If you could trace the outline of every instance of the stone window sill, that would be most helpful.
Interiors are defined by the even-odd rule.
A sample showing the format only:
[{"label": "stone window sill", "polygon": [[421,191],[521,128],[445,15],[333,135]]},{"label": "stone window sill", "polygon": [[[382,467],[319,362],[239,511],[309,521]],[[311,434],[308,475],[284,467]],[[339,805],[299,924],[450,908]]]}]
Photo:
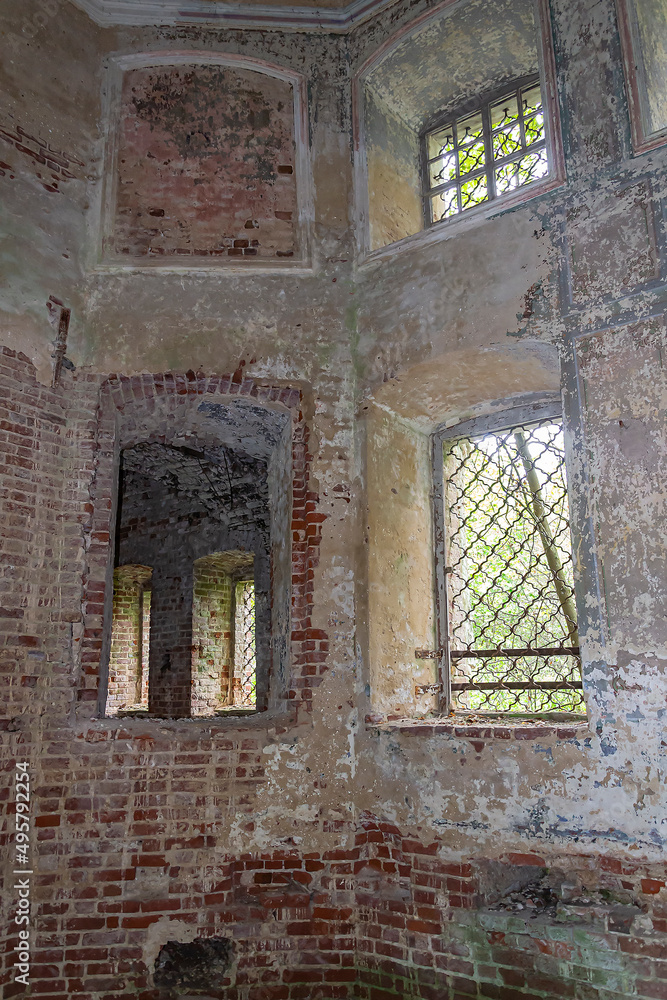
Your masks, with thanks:
[{"label": "stone window sill", "polygon": [[77,735],[86,742],[125,739],[131,740],[152,739],[160,733],[169,732],[176,738],[209,737],[221,736],[250,731],[282,734],[297,726],[297,712],[279,708],[259,712],[255,711],[242,714],[188,717],[173,719],[144,715],[109,716],[88,720],[81,720]]},{"label": "stone window sill", "polygon": [[580,739],[591,733],[586,720],[581,717],[575,717],[567,721],[538,720],[534,719],[522,720],[494,719],[486,721],[467,722],[462,719],[453,718],[424,720],[406,719],[393,719],[375,715],[367,715],[365,719],[367,729],[373,729],[383,733],[400,733],[406,736],[451,736],[479,740],[493,739],[527,741],[546,738],[561,740]]}]

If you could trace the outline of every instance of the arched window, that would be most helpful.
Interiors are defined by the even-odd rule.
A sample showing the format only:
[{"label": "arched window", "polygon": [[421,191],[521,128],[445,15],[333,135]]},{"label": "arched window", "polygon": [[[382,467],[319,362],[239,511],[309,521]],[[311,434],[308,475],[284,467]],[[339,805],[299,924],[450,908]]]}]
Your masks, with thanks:
[{"label": "arched window", "polygon": [[519,405],[436,432],[434,439],[434,483],[437,591],[441,706],[444,710],[511,713],[583,712],[583,704],[562,420],[559,398],[546,403]]},{"label": "arched window", "polygon": [[[359,69],[355,81],[358,128],[357,141],[357,192],[362,249],[372,254],[399,243],[432,242],[455,224],[492,216],[502,198],[503,208],[533,198],[562,183],[564,176],[548,5],[544,0],[465,0],[455,3],[447,0],[389,41]],[[437,225],[448,220],[452,226]]]}]

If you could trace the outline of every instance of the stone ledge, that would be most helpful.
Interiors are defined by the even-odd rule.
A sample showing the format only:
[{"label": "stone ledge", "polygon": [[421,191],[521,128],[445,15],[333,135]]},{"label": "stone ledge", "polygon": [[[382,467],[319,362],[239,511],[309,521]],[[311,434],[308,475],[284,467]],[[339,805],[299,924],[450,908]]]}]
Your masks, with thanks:
[{"label": "stone ledge", "polygon": [[479,740],[494,739],[526,741],[552,737],[558,740],[576,740],[591,734],[587,721],[579,720],[567,724],[562,722],[537,722],[507,721],[488,723],[464,723],[459,721],[399,719],[389,719],[376,715],[366,715],[365,720],[367,729],[376,729],[381,732],[401,733],[407,736],[451,736]]}]

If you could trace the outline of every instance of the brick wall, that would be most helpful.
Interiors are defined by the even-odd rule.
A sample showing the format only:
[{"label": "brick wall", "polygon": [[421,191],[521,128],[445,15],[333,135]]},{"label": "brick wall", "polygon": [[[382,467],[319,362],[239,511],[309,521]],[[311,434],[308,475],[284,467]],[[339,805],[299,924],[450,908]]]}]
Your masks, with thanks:
[{"label": "brick wall", "polygon": [[449,859],[441,841],[424,842],[404,835],[393,823],[363,816],[357,842],[360,851],[357,892],[358,997],[364,1000],[388,1000],[397,996],[422,1000],[549,1000],[556,997],[577,1000],[618,1000],[628,997],[667,997],[666,892],[667,866],[631,863],[617,858],[574,855],[509,854],[496,859],[480,858]]},{"label": "brick wall", "polygon": [[151,637],[149,657],[149,713],[166,718],[190,717],[192,706],[192,603],[194,568],[191,560],[181,553],[175,553],[175,558],[164,565],[157,565],[154,570],[151,603]]},{"label": "brick wall", "polygon": [[[384,816],[350,814],[348,820],[294,814],[292,842],[249,853],[232,850],[224,824],[231,811],[240,838],[255,834],[258,809],[272,782],[267,751],[294,726],[295,714],[272,717],[271,729],[243,720],[147,724],[144,720],[72,721],[76,693],[97,690],[107,565],[113,475],[99,454],[106,443],[96,417],[101,380],[64,374],[64,387],[51,391],[37,384],[27,359],[6,350],[0,356],[1,419],[7,445],[2,470],[3,530],[1,668],[5,696],[1,766],[9,779],[16,760],[30,760],[32,778],[33,954],[31,995],[59,1000],[73,996],[101,1000],[130,995],[146,1000],[166,1000],[149,978],[160,943],[175,938],[225,936],[234,942],[234,958],[225,983],[210,992],[218,1000],[276,1000],[415,997],[454,1000],[622,1000],[665,1000],[667,993],[667,873],[665,866],[619,857],[559,851],[548,839],[539,844],[548,854],[482,856],[452,850],[451,835],[402,828]],[[292,392],[227,378],[225,391],[285,394],[297,405],[293,427],[293,671],[285,699],[308,721],[313,691],[326,675],[327,633],[313,626],[313,583],[323,516],[310,484],[307,430]],[[112,382],[117,404],[136,416],[139,406],[164,380],[137,378]],[[11,878],[11,780],[0,786],[0,842],[6,879]],[[12,923],[6,918],[1,988],[8,999],[24,992],[13,980]],[[174,379],[171,402],[220,388],[222,379]],[[3,893],[4,917],[11,899]]]},{"label": "brick wall", "polygon": [[[61,185],[72,179],[81,179],[85,165],[70,152],[65,152],[39,136],[33,136],[20,126],[12,122],[3,124],[0,128],[0,146],[11,147],[13,156],[23,169],[27,169],[34,174],[46,191],[57,194],[61,189]],[[10,179],[14,179],[13,167],[0,159],[0,176],[8,175]]]},{"label": "brick wall", "polygon": [[236,66],[196,65],[135,68],[125,73],[119,126],[118,191],[112,247],[118,255],[159,259],[189,256],[220,259],[289,258],[295,254],[296,189],[294,167],[293,89],[288,81]]},{"label": "brick wall", "polygon": [[[128,984],[146,998],[157,994],[144,986],[146,972],[140,960],[148,926],[161,916],[174,913],[197,933],[239,921],[232,933],[246,951],[248,971],[263,966],[254,952],[256,912],[247,910],[247,891],[238,887],[227,918],[221,902],[210,896],[211,876],[202,881],[201,849],[216,849],[214,871],[244,871],[250,859],[229,859],[202,815],[201,802],[219,782],[224,789],[218,805],[226,811],[233,800],[236,815],[252,830],[255,795],[264,778],[262,749],[268,736],[249,729],[228,730],[223,722],[192,735],[152,734],[118,728],[118,722],[100,722],[90,732],[72,723],[75,704],[94,709],[103,654],[105,606],[110,621],[112,582],[109,561],[117,419],[122,426],[124,411],[139,440],[146,435],[140,416],[161,406],[173,414],[186,401],[223,401],[236,395],[274,402],[294,412],[293,470],[297,489],[292,597],[298,611],[291,639],[299,664],[278,700],[309,705],[312,688],[322,678],[324,666],[318,657],[326,638],[311,638],[312,586],[322,519],[315,509],[317,495],[308,489],[307,433],[296,390],[261,385],[241,377],[168,376],[104,381],[95,375],[76,378],[64,371],[62,386],[53,391],[38,384],[27,358],[5,349],[0,356],[0,428],[5,446],[2,470],[3,540],[1,643],[0,666],[4,680],[0,767],[10,777],[16,760],[29,760],[32,774],[33,857],[36,874],[32,885],[34,946],[32,993],[51,997],[125,995]],[[0,842],[6,879],[11,879],[9,844],[14,827],[10,779],[0,789]],[[11,965],[15,938],[4,939],[3,996],[17,996]],[[3,893],[3,935],[11,929],[9,897]],[[247,982],[268,980],[274,974],[247,971]],[[289,956],[290,967],[299,968],[299,959]]]},{"label": "brick wall", "polygon": [[[260,707],[269,703],[269,672],[277,678],[272,705],[310,704],[313,690],[321,681],[328,649],[326,632],[312,627],[312,599],[314,570],[317,563],[324,514],[317,510],[318,494],[308,489],[309,468],[308,429],[299,407],[301,393],[291,388],[267,386],[243,376],[241,371],[232,375],[211,377],[200,374],[117,377],[96,385],[91,378],[83,383],[88,387],[86,439],[78,447],[91,449],[94,456],[93,477],[87,482],[88,494],[82,502],[86,511],[87,563],[84,578],[84,608],[92,610],[84,615],[84,632],[81,644],[82,673],[78,693],[81,710],[93,715],[99,699],[100,664],[104,657],[103,609],[109,593],[108,568],[116,446],[132,447],[137,441],[164,440],[180,422],[211,411],[204,407],[225,406],[236,397],[261,404],[265,400],[292,412],[292,490],[291,589],[284,595],[275,595],[272,609],[261,593],[268,594],[270,574],[268,559],[261,560],[263,550],[244,523],[229,544],[218,536],[205,540],[207,524],[199,518],[189,518],[187,523],[192,537],[200,540],[204,550],[193,552],[193,559],[205,553],[234,547],[255,552],[255,582],[257,590],[257,626],[258,670],[262,645],[266,648],[274,627],[279,635],[291,617],[291,677],[284,676],[284,666],[272,659],[258,679],[257,700]],[[172,567],[174,586],[171,609],[191,607],[191,581],[186,581],[187,601],[183,593],[185,574],[193,572],[189,561],[183,568]],[[184,679],[192,645],[191,622],[178,643]],[[217,436],[208,441],[200,428],[196,439],[193,427],[185,433],[200,446],[220,446]],[[147,563],[139,548],[121,549],[122,561]],[[152,622],[158,621],[158,570],[154,569]],[[91,427],[91,416],[97,411],[100,417]]]},{"label": "brick wall", "polygon": [[[120,728],[113,733],[92,729],[83,734],[68,761],[45,761],[42,787],[36,840],[41,870],[35,884],[37,905],[34,995],[106,998],[135,995],[142,1000],[164,1000],[165,994],[154,987],[145,963],[147,938],[160,929],[160,940],[176,936],[186,927],[188,937],[227,937],[233,942],[233,962],[223,983],[206,993],[217,1000],[318,1000],[418,998],[422,1000],[607,1000],[664,998],[667,981],[667,872],[664,865],[650,865],[588,855],[502,855],[495,859],[453,856],[444,843],[371,815],[330,828],[331,840],[342,846],[310,851],[286,848],[231,857],[216,831],[215,811],[226,808],[225,798],[231,795],[248,834],[254,827],[253,796],[265,782],[263,738],[246,731],[206,733],[174,743],[169,733],[151,736]],[[209,803],[206,818],[194,806],[203,795]],[[295,820],[295,830],[303,836],[308,824]],[[541,892],[542,909],[527,906]],[[5,997],[21,994],[7,985]],[[217,782],[227,791],[211,793]]]},{"label": "brick wall", "polygon": [[[0,350],[0,549],[0,683],[2,694],[0,721],[0,851],[4,887],[13,884],[10,844],[14,828],[14,799],[13,774],[15,761],[38,760],[41,750],[41,714],[46,705],[53,718],[64,719],[72,708],[72,680],[80,637],[82,552],[81,525],[86,516],[77,496],[76,477],[69,474],[64,389],[49,389],[35,380],[35,371],[26,356],[2,346]],[[9,955],[7,937],[11,927],[9,916],[10,896],[4,889],[0,896],[0,948]],[[85,476],[90,468],[85,448],[78,454],[79,475]],[[4,960],[0,985],[13,977]],[[72,427],[79,416],[74,411]],[[63,380],[69,386],[67,372]]]}]

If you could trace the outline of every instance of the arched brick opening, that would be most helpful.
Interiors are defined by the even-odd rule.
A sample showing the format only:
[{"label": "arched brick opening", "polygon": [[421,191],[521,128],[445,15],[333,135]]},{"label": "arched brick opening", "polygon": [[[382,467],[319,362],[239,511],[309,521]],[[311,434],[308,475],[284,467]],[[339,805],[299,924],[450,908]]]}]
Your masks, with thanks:
[{"label": "arched brick opening", "polygon": [[[326,635],[311,628],[312,570],[317,561],[322,516],[312,510],[317,496],[309,492],[308,428],[301,410],[301,391],[292,387],[270,386],[239,375],[165,374],[132,377],[112,376],[100,386],[94,449],[94,474],[91,485],[91,522],[89,527],[84,586],[84,626],[78,694],[79,710],[86,716],[104,714],[110,639],[114,534],[120,451],[144,442],[166,445],[209,447],[233,440],[241,447],[250,448],[252,438],[266,430],[266,414],[277,441],[273,441],[270,473],[289,498],[287,504],[276,512],[271,532],[270,575],[271,608],[270,613],[271,656],[265,692],[261,692],[262,708],[276,709],[296,703],[308,704],[323,668],[321,661],[326,654]],[[189,714],[182,705],[169,705],[164,714],[174,717]],[[241,429],[231,427],[230,413],[245,420]],[[187,650],[187,670],[191,670],[191,642]]]}]

